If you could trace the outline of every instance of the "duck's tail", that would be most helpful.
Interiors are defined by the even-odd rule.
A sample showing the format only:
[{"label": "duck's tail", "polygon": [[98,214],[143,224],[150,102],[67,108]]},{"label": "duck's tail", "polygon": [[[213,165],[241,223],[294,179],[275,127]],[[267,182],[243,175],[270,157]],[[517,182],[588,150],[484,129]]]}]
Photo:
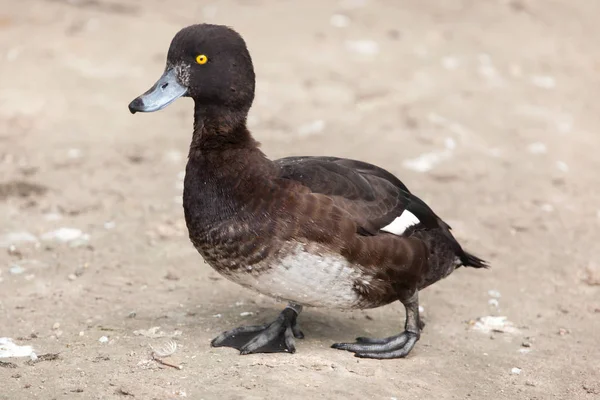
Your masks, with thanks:
[{"label": "duck's tail", "polygon": [[484,260],[477,257],[463,250],[463,254],[460,258],[462,266],[477,268],[489,268],[489,264]]},{"label": "duck's tail", "polygon": [[465,251],[456,239],[451,232],[451,227],[437,215],[433,211],[429,206],[416,196],[411,195],[411,201],[407,209],[417,216],[417,217],[424,226],[430,228],[437,228],[441,231],[442,235],[446,238],[459,262],[458,266],[463,266],[477,268],[490,268],[487,262]]}]

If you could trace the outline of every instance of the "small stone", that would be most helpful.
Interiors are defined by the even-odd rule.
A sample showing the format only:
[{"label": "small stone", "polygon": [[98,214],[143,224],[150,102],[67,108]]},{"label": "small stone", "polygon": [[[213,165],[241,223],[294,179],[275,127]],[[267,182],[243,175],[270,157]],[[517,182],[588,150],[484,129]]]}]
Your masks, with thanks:
[{"label": "small stone", "polygon": [[18,265],[13,265],[9,270],[10,273],[16,275],[21,274],[26,271],[25,270],[24,268]]},{"label": "small stone", "polygon": [[116,223],[113,221],[108,221],[103,224],[105,225],[103,225],[106,230],[110,230],[115,228],[116,227]]},{"label": "small stone", "polygon": [[102,343],[108,343],[109,340],[107,336],[103,336],[99,338],[99,342]]},{"label": "small stone", "polygon": [[511,370],[511,374],[515,375],[519,375],[520,374],[522,370],[520,368],[514,367]]},{"label": "small stone", "polygon": [[541,207],[540,207],[542,211],[547,212],[549,213],[554,211],[554,206],[550,204],[546,203],[546,204],[541,205]]},{"label": "small stone", "polygon": [[353,41],[349,40],[345,44],[346,48],[349,52],[356,53],[367,56],[372,56],[376,55],[380,52],[379,45],[377,42],[370,40],[357,40]]},{"label": "small stone", "polygon": [[68,277],[69,280],[72,281],[76,280],[77,278],[78,277],[74,274],[69,274]]},{"label": "small stone", "polygon": [[448,70],[452,70],[456,69],[460,66],[460,62],[456,57],[446,56],[447,57],[443,57],[441,62],[443,67]]},{"label": "small stone", "polygon": [[245,317],[254,315],[254,313],[252,312],[241,312],[240,315],[241,317]]},{"label": "small stone", "polygon": [[540,142],[535,142],[528,145],[528,151],[533,154],[543,154],[547,153],[547,148],[545,144]]},{"label": "small stone", "polygon": [[56,330],[60,328],[60,324],[59,322],[55,322],[52,327],[53,330]]},{"label": "small stone", "polygon": [[315,135],[321,133],[325,128],[326,124],[324,120],[316,120],[311,122],[310,122],[303,125],[298,128],[298,134],[303,137]]},{"label": "small stone", "polygon": [[532,84],[538,87],[546,89],[552,89],[556,87],[556,82],[554,78],[550,76],[533,76],[531,79]]},{"label": "small stone", "polygon": [[330,20],[330,24],[334,27],[338,28],[342,28],[347,27],[350,23],[350,18],[345,15],[339,14],[335,14],[331,16]]},{"label": "small stone", "polygon": [[80,331],[79,334],[80,338],[81,337],[85,335],[84,331]]},{"label": "small stone", "polygon": [[171,272],[168,272],[165,276],[164,278],[167,280],[169,280],[176,281],[180,279],[177,275]]},{"label": "small stone", "polygon": [[70,148],[69,150],[68,148],[67,154],[68,158],[75,159],[81,158],[82,156],[82,152],[80,149],[74,148]]},{"label": "small stone", "polygon": [[558,332],[558,333],[560,336],[564,336],[570,333],[570,331],[569,330],[564,328],[560,328]]},{"label": "small stone", "polygon": [[499,302],[498,300],[493,298],[494,299],[489,299],[488,302],[489,305],[497,308],[498,306],[499,308]]},{"label": "small stone", "polygon": [[566,172],[565,173],[569,171],[569,167],[565,162],[561,161],[557,161],[556,165],[558,169],[562,172]]},{"label": "small stone", "polygon": [[15,245],[11,244],[8,248],[8,254],[12,256],[21,257],[22,255],[22,253],[17,249]]}]

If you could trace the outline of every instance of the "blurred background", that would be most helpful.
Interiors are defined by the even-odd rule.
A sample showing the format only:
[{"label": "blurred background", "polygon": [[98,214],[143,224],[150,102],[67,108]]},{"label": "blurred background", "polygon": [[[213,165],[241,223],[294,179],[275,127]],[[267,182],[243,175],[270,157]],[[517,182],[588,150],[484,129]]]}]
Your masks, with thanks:
[{"label": "blurred background", "polygon": [[[600,394],[600,150],[598,95],[600,89],[599,2],[586,0],[301,0],[169,0],[0,0],[0,358],[0,399],[58,398],[225,399],[291,398],[422,399],[492,398],[497,399],[596,399]],[[297,354],[239,356],[234,349],[211,349],[208,341],[226,328],[270,320],[284,306],[228,282],[206,266],[188,240],[181,205],[182,182],[192,127],[192,101],[184,98],[160,113],[131,116],[126,105],[153,84],[162,72],[170,40],[181,27],[203,21],[231,26],[243,35],[252,54],[257,76],[257,96],[247,124],[270,158],[292,155],[333,155],[373,162],[396,174],[454,228],[455,234],[470,251],[492,262],[491,271],[461,270],[421,293],[427,327],[409,359],[387,362],[354,359],[351,354],[330,349],[330,344],[363,335],[380,337],[395,333],[404,321],[400,304],[374,310],[349,312],[309,309],[299,319],[307,338],[297,344]],[[152,348],[168,347],[171,340],[179,346],[169,360],[181,370],[151,360]]]}]

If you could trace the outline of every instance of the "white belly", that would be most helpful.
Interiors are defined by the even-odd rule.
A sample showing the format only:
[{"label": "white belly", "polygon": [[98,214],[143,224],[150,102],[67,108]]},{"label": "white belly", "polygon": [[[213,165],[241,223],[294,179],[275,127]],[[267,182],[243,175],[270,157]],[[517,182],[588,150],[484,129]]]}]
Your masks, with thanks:
[{"label": "white belly", "polygon": [[[369,284],[370,278],[361,272],[357,267],[350,263],[342,256],[328,252],[322,252],[314,246],[295,242],[288,244],[286,254],[276,263],[266,268],[260,264],[246,269],[228,277],[237,283],[269,296],[307,306],[335,308],[352,308],[356,306],[359,300],[359,296],[355,289],[355,281],[360,280],[362,286]],[[251,272],[254,268],[264,271],[258,275]]]}]

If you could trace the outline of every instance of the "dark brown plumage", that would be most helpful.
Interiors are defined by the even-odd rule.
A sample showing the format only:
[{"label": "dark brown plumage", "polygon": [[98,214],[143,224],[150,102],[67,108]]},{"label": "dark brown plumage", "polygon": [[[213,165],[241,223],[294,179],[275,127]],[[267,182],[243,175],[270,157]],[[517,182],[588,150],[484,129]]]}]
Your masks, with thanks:
[{"label": "dark brown plumage", "polygon": [[[295,321],[303,305],[343,308],[373,308],[399,300],[405,305],[407,313],[405,332],[386,339],[359,338],[356,343],[342,343],[333,346],[355,352],[357,356],[375,358],[405,357],[418,340],[422,326],[418,314],[418,291],[448,275],[458,266],[486,267],[482,260],[465,252],[450,232],[450,228],[421,200],[412,194],[400,180],[385,170],[365,162],[331,157],[292,157],[271,161],[264,155],[246,127],[245,119],[254,97],[254,69],[243,39],[231,29],[221,26],[204,24],[187,27],[176,35],[170,46],[165,73],[151,89],[130,104],[130,111],[154,111],[163,108],[180,96],[193,97],[195,104],[194,130],[184,184],[184,211],[191,241],[207,262],[220,273],[237,283],[291,303],[275,322],[263,326],[243,327],[222,334],[213,341],[213,345],[235,347],[243,353],[281,351],[294,351],[293,337],[303,337]],[[412,217],[412,225],[403,221]]]}]

